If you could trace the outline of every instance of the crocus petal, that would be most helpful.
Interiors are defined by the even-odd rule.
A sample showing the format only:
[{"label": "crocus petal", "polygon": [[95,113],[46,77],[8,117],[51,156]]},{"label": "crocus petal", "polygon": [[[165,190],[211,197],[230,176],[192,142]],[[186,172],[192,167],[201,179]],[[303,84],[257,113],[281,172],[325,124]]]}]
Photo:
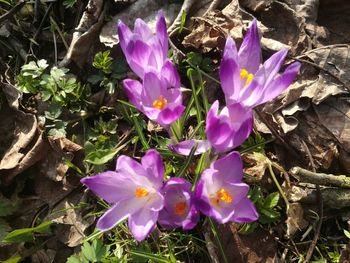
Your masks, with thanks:
[{"label": "crocus petal", "polygon": [[141,101],[142,84],[139,81],[130,79],[126,79],[124,80],[123,81],[123,85],[125,89],[127,96],[131,103],[135,105],[137,109],[142,110]]},{"label": "crocus petal", "polygon": [[166,108],[160,112],[156,121],[164,127],[167,127],[181,117],[182,113],[183,113],[185,108],[183,105],[180,105],[174,108],[175,109]]},{"label": "crocus petal", "polygon": [[[266,81],[265,86],[270,84],[270,82],[274,79],[276,75],[279,71],[281,67],[282,66],[286,56],[287,56],[288,50],[287,48],[286,48],[279,51],[272,55],[269,59],[265,61],[261,70],[262,70],[262,75],[263,73],[266,77]],[[256,75],[260,74],[259,70]]]},{"label": "crocus petal", "polygon": [[86,177],[80,180],[85,185],[93,192],[97,195],[105,200],[110,203],[115,203],[128,198],[132,197],[133,195],[134,184],[130,181],[124,179],[119,173],[112,171],[107,171],[90,177]]},{"label": "crocus petal", "polygon": [[238,61],[238,57],[237,50],[235,43],[231,37],[228,37],[225,44],[224,50],[223,59],[232,59],[236,62]]},{"label": "crocus petal", "polygon": [[168,36],[167,31],[166,22],[163,11],[161,9],[158,13],[157,17],[156,30],[156,34],[161,44],[164,58],[166,58],[168,54]]},{"label": "crocus petal", "polygon": [[135,20],[134,29],[134,33],[138,34],[141,38],[141,39],[147,43],[147,40],[151,39],[153,35],[153,34],[150,28],[149,27],[142,19],[138,18]]},{"label": "crocus petal", "polygon": [[143,78],[145,71],[147,71],[148,67],[147,67],[152,50],[151,50],[149,46],[142,41],[137,40],[134,42],[130,42],[126,49],[125,55],[127,60],[130,67],[139,77]]},{"label": "crocus petal", "polygon": [[159,153],[155,150],[152,149],[147,151],[145,155],[141,158],[141,163],[143,167],[147,172],[147,176],[154,184],[157,188],[161,188],[164,176],[164,167],[161,156],[160,157]]},{"label": "crocus petal", "polygon": [[168,89],[171,89],[176,88],[176,89],[180,88],[180,77],[175,66],[174,65],[171,61],[167,60],[164,64],[161,71],[161,76],[165,78],[167,81],[168,86],[167,84]]},{"label": "crocus petal", "polygon": [[238,55],[239,65],[241,69],[246,69],[249,73],[254,74],[259,69],[261,57],[261,50],[259,37],[256,18],[252,22],[245,35],[241,46],[239,50]]},{"label": "crocus petal", "polygon": [[186,140],[188,141],[183,141],[175,145],[168,145],[168,148],[177,153],[185,156],[189,155],[193,147],[197,144],[197,146],[196,150],[194,154],[195,155],[201,154],[207,151],[211,148],[211,145],[208,140]]},{"label": "crocus petal", "polygon": [[121,21],[119,21],[117,26],[119,39],[120,45],[123,51],[123,53],[126,53],[126,47],[128,43],[129,43],[131,39],[133,34],[127,25],[126,25]]},{"label": "crocus petal", "polygon": [[104,214],[98,221],[96,227],[102,231],[106,231],[112,228],[119,223],[128,217],[129,215],[134,213],[142,207],[144,206],[144,202],[141,202],[135,199],[127,199],[129,200],[122,201],[117,203]]},{"label": "crocus petal", "polygon": [[269,84],[265,89],[261,100],[258,104],[262,104],[275,98],[283,92],[292,83],[299,71],[301,65],[299,62],[295,62],[287,67],[285,71],[278,77]]},{"label": "crocus petal", "polygon": [[128,225],[134,237],[137,241],[141,241],[145,239],[154,228],[155,227],[159,212],[152,211],[146,207],[129,216]]},{"label": "crocus petal", "polygon": [[246,119],[241,125],[239,129],[235,131],[233,137],[232,148],[235,148],[239,146],[248,138],[251,133],[253,129],[253,113],[251,112],[250,111],[251,115],[247,117],[246,118]]},{"label": "crocus petal", "polygon": [[222,89],[225,95],[225,99],[227,104],[229,104],[233,102],[237,102],[239,99],[239,94],[241,87],[240,73],[240,69],[236,62],[231,58],[224,58],[221,62],[219,72],[221,84]]},{"label": "crocus petal", "polygon": [[135,184],[140,185],[146,187],[153,187],[148,179],[146,170],[142,167],[142,165],[133,159],[128,156],[122,155],[118,158],[116,166],[116,171],[126,178],[129,178],[129,180],[132,180]]},{"label": "crocus petal", "polygon": [[234,151],[224,157],[221,158],[212,163],[211,167],[219,172],[220,179],[223,181],[238,182],[242,181],[243,173],[243,165],[240,156],[239,152]]},{"label": "crocus petal", "polygon": [[259,70],[259,74],[256,75],[253,79],[251,83],[242,89],[241,88],[240,95],[240,103],[249,108],[251,108],[258,104],[261,100],[263,95],[264,87],[264,86],[266,82],[267,75],[262,73],[260,73],[264,70],[263,68]]},{"label": "crocus petal", "polygon": [[221,152],[228,150],[232,147],[229,144],[229,142],[232,138],[232,130],[230,124],[225,122],[221,123],[219,120],[215,125],[207,125],[206,128],[206,133],[208,140],[213,147],[214,147],[216,151]]},{"label": "crocus petal", "polygon": [[164,89],[162,86],[161,80],[159,78],[156,73],[152,72],[147,72],[144,76],[143,90],[142,91],[141,95],[141,99],[144,105],[149,107],[153,107],[154,100],[158,100],[161,95],[163,96],[166,94],[162,94],[162,90]]},{"label": "crocus petal", "polygon": [[248,198],[243,198],[235,207],[235,211],[233,215],[230,220],[231,221],[238,223],[248,223],[257,220],[259,216],[254,205]]}]

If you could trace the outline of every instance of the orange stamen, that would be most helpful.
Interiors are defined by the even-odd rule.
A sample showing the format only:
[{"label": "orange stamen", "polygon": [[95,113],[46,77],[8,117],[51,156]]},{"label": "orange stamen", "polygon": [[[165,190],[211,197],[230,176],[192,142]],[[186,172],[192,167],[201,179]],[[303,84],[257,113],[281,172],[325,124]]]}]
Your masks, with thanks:
[{"label": "orange stamen", "polygon": [[149,193],[145,188],[139,187],[135,189],[135,197],[140,198],[147,196]]},{"label": "orange stamen", "polygon": [[167,104],[167,99],[163,98],[163,97],[161,94],[158,99],[153,102],[153,107],[158,109],[161,110],[165,108]]},{"label": "orange stamen", "polygon": [[181,216],[184,214],[187,207],[187,206],[186,202],[178,202],[177,204],[176,202],[175,208],[174,210],[176,215]]}]

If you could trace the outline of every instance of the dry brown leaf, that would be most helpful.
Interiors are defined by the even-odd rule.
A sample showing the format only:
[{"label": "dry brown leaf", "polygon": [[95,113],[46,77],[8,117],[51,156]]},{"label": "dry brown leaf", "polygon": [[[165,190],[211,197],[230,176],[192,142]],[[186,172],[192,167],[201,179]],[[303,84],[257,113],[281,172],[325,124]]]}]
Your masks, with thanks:
[{"label": "dry brown leaf", "polygon": [[242,42],[242,20],[239,18],[233,18],[226,15],[222,12],[214,11],[210,12],[203,17],[192,17],[193,23],[191,27],[190,26],[191,33],[184,38],[183,45],[186,47],[193,47],[200,50],[204,52],[209,52],[214,49],[218,48],[222,50],[226,41],[227,36],[233,37],[236,42]]},{"label": "dry brown leaf", "polygon": [[249,175],[253,177],[256,181],[260,181],[263,177],[267,168],[268,168],[269,162],[270,162],[266,156],[260,153],[256,152],[249,154],[244,154],[242,157],[243,161],[249,165],[249,167],[248,168],[244,168],[244,172]]},{"label": "dry brown leaf", "polygon": [[56,234],[61,242],[68,245],[70,247],[74,247],[80,244],[82,240],[85,236],[84,233],[85,229],[91,225],[94,221],[94,217],[87,217],[89,218],[84,220],[80,209],[75,208],[73,207],[79,204],[83,196],[81,192],[76,191],[73,195],[68,196],[68,197],[63,199],[54,209],[51,214],[47,219],[59,224],[57,227],[57,232]]},{"label": "dry brown leaf", "polygon": [[308,222],[304,219],[304,210],[300,203],[290,203],[287,209],[287,218],[286,222],[287,228],[286,234],[288,238],[291,238],[298,230],[302,230],[306,228],[308,226]]},{"label": "dry brown leaf", "polygon": [[276,254],[277,248],[273,236],[266,231],[261,228],[257,228],[252,234],[244,235],[239,235],[236,224],[226,224],[218,226],[219,230],[222,241],[225,254],[229,262],[242,263],[250,262],[249,263],[267,262],[271,263],[275,262],[276,258]]},{"label": "dry brown leaf", "polygon": [[19,105],[18,99],[20,95],[18,90],[12,85],[1,83],[1,87],[6,96],[8,103],[3,104],[0,111],[0,117],[2,124],[0,125],[0,129],[2,136],[0,140],[1,144],[4,148],[1,149],[2,158],[0,162],[0,174],[5,182],[9,183],[15,176],[34,164],[45,156],[46,148],[42,136],[42,132],[39,128],[38,130],[36,117],[30,113],[26,113],[18,109]]},{"label": "dry brown leaf", "polygon": [[74,62],[78,67],[82,68],[87,61],[89,57],[93,57],[90,53],[91,48],[95,44],[103,22],[104,20],[104,0],[90,0],[82,17],[79,24],[75,30],[69,49],[65,57],[60,64],[61,67],[66,66],[71,62]]},{"label": "dry brown leaf", "polygon": [[44,159],[40,164],[40,171],[42,175],[46,176],[52,180],[57,181],[62,181],[64,178],[69,167],[65,162],[65,159],[71,161],[72,161],[75,156],[82,155],[82,147],[79,145],[72,142],[66,138],[60,137],[48,137],[50,157]]}]

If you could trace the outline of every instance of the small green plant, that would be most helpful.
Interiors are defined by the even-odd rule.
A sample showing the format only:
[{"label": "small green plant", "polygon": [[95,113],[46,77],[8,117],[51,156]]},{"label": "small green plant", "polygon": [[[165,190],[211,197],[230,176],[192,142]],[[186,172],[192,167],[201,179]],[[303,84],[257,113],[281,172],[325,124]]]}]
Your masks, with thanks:
[{"label": "small green plant", "polygon": [[61,118],[62,113],[67,109],[71,114],[80,113],[87,105],[87,98],[90,94],[90,90],[88,86],[81,85],[73,75],[69,74],[69,70],[65,68],[59,68],[55,66],[49,70],[49,66],[45,60],[40,60],[36,62],[32,61],[22,66],[21,71],[17,78],[17,86],[19,90],[26,94],[39,95],[41,100],[47,103],[46,110],[39,117],[40,121],[48,130],[48,135],[54,135],[65,136],[68,123]]},{"label": "small green plant", "polygon": [[99,83],[99,86],[105,88],[108,92],[110,94],[114,93],[115,89],[115,84],[120,80],[125,78],[128,68],[125,61],[121,61],[115,62],[110,56],[110,51],[109,50],[97,53],[94,58],[94,60],[92,64],[95,68],[99,70],[96,74],[89,76],[88,80],[91,84],[95,85]]},{"label": "small green plant", "polygon": [[261,188],[262,187],[256,187],[251,189],[250,194],[250,198],[254,203],[260,216],[258,222],[248,223],[250,224],[245,224],[240,228],[240,232],[246,234],[251,233],[255,230],[258,225],[258,223],[262,224],[266,224],[275,222],[280,219],[280,214],[278,206],[278,203],[280,199],[280,195],[279,192],[273,192],[265,196]]}]

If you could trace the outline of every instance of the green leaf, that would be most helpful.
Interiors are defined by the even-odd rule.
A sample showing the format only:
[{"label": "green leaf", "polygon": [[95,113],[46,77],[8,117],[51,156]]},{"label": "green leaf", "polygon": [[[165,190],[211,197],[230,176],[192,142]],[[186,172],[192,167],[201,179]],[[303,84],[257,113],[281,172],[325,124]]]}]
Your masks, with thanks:
[{"label": "green leaf", "polygon": [[112,159],[119,150],[120,149],[98,149],[94,151],[89,153],[85,158],[85,161],[92,164],[97,165],[101,165],[106,163]]},{"label": "green leaf", "polygon": [[81,263],[81,261],[77,256],[73,255],[68,258],[66,263]]},{"label": "green leaf", "polygon": [[350,239],[350,232],[344,229],[343,230],[343,231],[346,237]]},{"label": "green leaf", "polygon": [[34,237],[33,233],[48,233],[49,231],[49,226],[53,223],[49,221],[46,221],[35,227],[31,228],[27,228],[17,229],[11,232],[4,237],[3,242],[7,243],[29,242],[32,241]]},{"label": "green leaf", "polygon": [[280,194],[278,192],[274,192],[274,193],[269,194],[266,198],[264,202],[264,203],[263,207],[266,208],[270,208],[270,209],[275,207],[277,205],[280,198]]},{"label": "green leaf", "polygon": [[261,208],[261,213],[265,215],[269,218],[274,219],[278,218],[280,215],[280,213],[276,211],[268,209],[263,208],[262,210]]},{"label": "green leaf", "polygon": [[186,19],[186,15],[187,15],[185,10],[184,9],[181,15],[181,22],[179,32],[180,33],[182,32],[185,25]]}]

